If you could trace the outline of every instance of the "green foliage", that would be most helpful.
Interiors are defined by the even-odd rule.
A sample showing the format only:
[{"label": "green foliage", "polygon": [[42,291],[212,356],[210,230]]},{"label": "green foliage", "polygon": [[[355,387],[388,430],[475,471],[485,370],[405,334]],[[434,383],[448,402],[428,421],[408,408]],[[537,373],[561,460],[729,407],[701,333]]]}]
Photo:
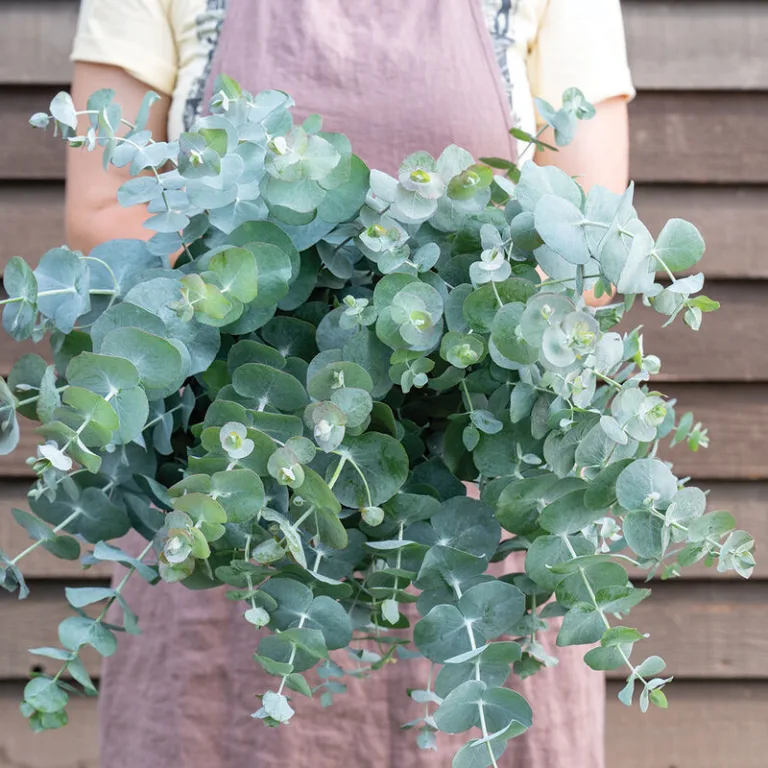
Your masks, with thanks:
[{"label": "green foliage", "polygon": [[[454,766],[495,766],[508,741],[530,727],[532,712],[522,697],[503,686],[512,671],[524,677],[553,662],[535,639],[550,617],[564,615],[558,645],[600,643],[584,657],[593,670],[628,668],[625,704],[639,684],[641,708],[666,705],[659,657],[631,660],[640,632],[613,622],[650,594],[630,584],[624,565],[677,568],[703,559],[747,577],[754,564],[752,540],[725,511],[706,512],[706,496],[680,479],[656,453],[661,441],[707,447],[706,430],[649,387],[661,361],[644,353],[641,335],[611,330],[636,296],[673,321],[679,313],[694,330],[716,303],[700,295],[702,276],[676,278],[674,272],[696,266],[705,246],[694,226],[673,218],[655,241],[632,208],[632,186],[621,196],[596,186],[587,194],[561,170],[489,157],[485,166],[454,145],[435,158],[421,151],[406,158],[396,177],[365,167],[342,135],[324,132],[318,116],[294,126],[289,96],[276,92],[245,94],[234,81],[221,77],[208,115],[175,143],[154,142],[143,126],[154,95],[147,97],[134,126],[124,121],[110,91],[98,91],[89,102],[90,128],[76,136],[78,110],[64,93],[31,122],[43,128],[52,122],[71,147],[102,148],[106,164],[129,167],[134,176],[117,193],[122,205],[148,204],[150,241],[108,241],[86,256],[63,247],[45,253],[36,270],[14,258],[6,269],[3,327],[17,341],[51,334],[55,366],[32,354],[22,357],[0,389],[0,453],[11,453],[19,441],[17,413],[37,420],[44,443],[29,461],[37,475],[26,511],[12,513],[34,542],[15,558],[0,553],[0,585],[24,598],[28,591],[18,563],[39,545],[62,558],[118,562],[151,583],[160,579],[193,588],[229,588],[229,597],[242,602],[245,621],[270,628],[253,658],[279,681],[252,715],[273,727],[287,722],[302,707],[286,691],[331,701],[345,674],[373,674],[395,656],[423,655],[440,667],[433,685],[410,691],[426,708],[417,743],[431,749],[437,732],[477,731],[455,757]],[[125,580],[113,589],[67,589],[75,614],[58,629],[61,648],[34,649],[57,660],[87,694],[94,691],[78,655],[85,645],[106,656],[115,652],[118,630],[138,632],[137,620],[121,595]],[[34,678],[25,690],[22,711],[36,730],[64,726],[69,690],[60,675]],[[560,145],[595,110],[572,88],[559,109],[539,104]],[[493,577],[488,566],[515,551],[526,552],[525,573]],[[137,559],[111,543],[133,527],[149,542]],[[589,305],[585,291],[606,292],[613,284],[624,297],[600,311]],[[329,650],[347,648],[356,664],[346,670],[329,660]],[[105,624],[106,610],[117,603],[123,625]],[[462,481],[479,483],[482,501],[469,499]],[[411,601],[420,615],[413,626],[401,606]],[[378,653],[352,644],[376,636]]]}]

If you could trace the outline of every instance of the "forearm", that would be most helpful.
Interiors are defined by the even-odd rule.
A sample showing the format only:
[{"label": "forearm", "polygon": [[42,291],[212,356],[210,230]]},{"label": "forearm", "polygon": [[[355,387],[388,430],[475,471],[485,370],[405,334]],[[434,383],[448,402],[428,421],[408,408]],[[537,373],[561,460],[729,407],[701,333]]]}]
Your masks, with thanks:
[{"label": "forearm", "polygon": [[[145,204],[124,208],[117,201],[117,194],[121,185],[131,177],[129,169],[111,166],[105,171],[102,166],[102,149],[98,148],[93,151],[71,150],[67,153],[67,182],[65,204],[66,240],[69,246],[87,253],[95,246],[105,241],[120,238],[149,239],[153,233],[142,226],[148,215]],[[148,87],[118,68],[94,64],[76,63],[72,87],[73,101],[82,109],[91,94],[100,88],[109,87],[115,91],[115,99],[121,106],[125,115],[129,117],[137,113]],[[164,95],[150,110],[146,127],[157,141],[165,141],[169,99]],[[82,116],[80,130],[83,134],[88,128],[87,118]]]},{"label": "forearm", "polygon": [[143,227],[143,223],[149,216],[144,205],[123,209],[115,200],[113,202],[100,208],[82,209],[76,203],[68,208],[69,214],[66,221],[66,242],[69,247],[87,253],[97,245],[109,240],[126,238],[147,240],[155,233]]},{"label": "forearm", "polygon": [[[607,100],[596,105],[596,115],[591,121],[580,121],[574,141],[557,152],[545,151],[536,153],[536,163],[540,165],[554,165],[576,178],[587,192],[591,186],[600,185],[616,193],[623,193],[628,185],[629,171],[629,141],[627,103],[623,97]],[[612,295],[604,295],[597,300],[591,290],[587,294],[587,303],[594,306],[604,305],[612,301]],[[547,144],[555,144],[549,128],[542,137]]]},{"label": "forearm", "polygon": [[[555,165],[578,180],[586,191],[593,185],[601,185],[616,193],[622,193],[627,187],[629,175],[629,140],[627,102],[624,97],[608,99],[596,105],[596,116],[591,120],[579,122],[574,141],[557,152],[545,151],[536,153],[536,163],[540,165]],[[547,143],[554,144],[550,128],[541,137]]]}]

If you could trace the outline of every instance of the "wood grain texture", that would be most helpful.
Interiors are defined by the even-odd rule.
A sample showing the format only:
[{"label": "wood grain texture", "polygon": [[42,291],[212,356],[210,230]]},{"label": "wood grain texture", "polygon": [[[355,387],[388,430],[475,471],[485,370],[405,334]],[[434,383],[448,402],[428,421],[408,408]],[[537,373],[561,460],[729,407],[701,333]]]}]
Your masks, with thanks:
[{"label": "wood grain texture", "polygon": [[[60,622],[74,613],[64,598],[64,584],[52,582],[39,581],[30,583],[31,595],[21,602],[5,591],[0,595],[0,626],[13,627],[13,631],[3,633],[0,657],[0,680],[26,678],[32,670],[55,674],[61,665],[57,660],[28,654],[29,647],[60,646],[57,635],[57,629]],[[98,677],[101,657],[91,648],[83,650],[82,659],[91,674]],[[78,584],[92,586],[94,582],[79,582],[71,581],[68,585],[74,586]],[[98,614],[89,607],[85,612],[94,616]],[[108,587],[109,581],[96,582]]]},{"label": "wood grain texture", "polygon": [[680,414],[690,410],[709,429],[710,447],[693,453],[683,444],[671,449],[662,446],[660,456],[674,463],[675,474],[680,477],[690,476],[695,478],[757,480],[768,476],[768,385],[744,385],[728,383],[696,384],[682,384],[662,383],[659,387],[668,397],[677,399],[676,411]]},{"label": "wood grain texture", "polygon": [[622,5],[625,23],[630,66],[636,87],[643,89],[682,90],[768,90],[768,50],[763,44],[768,32],[768,5],[752,0],[722,0],[718,2],[639,0],[623,0]]},{"label": "wood grain texture", "polygon": [[[665,711],[653,709],[643,716],[636,707],[629,709],[616,700],[619,683],[609,683],[607,693],[606,722],[608,768],[723,768],[737,765],[741,768],[765,768],[765,723],[768,718],[768,684],[761,682],[676,681],[668,689],[671,707]],[[0,688],[0,768],[99,768],[97,745],[98,734],[97,703],[94,698],[73,698],[68,707],[70,721],[65,729],[34,735],[17,709],[22,691],[22,683],[1,683]]]},{"label": "wood grain texture", "polygon": [[[630,106],[631,176],[638,182],[768,183],[768,144],[759,140],[768,119],[768,93],[751,93],[641,92]],[[48,87],[8,87],[0,89],[4,107],[0,114],[0,132],[16,139],[0,146],[0,179],[54,180],[63,178],[65,145],[48,133],[33,129],[26,123],[32,113],[45,108],[57,89]]]},{"label": "wood grain texture", "polygon": [[71,697],[68,707],[69,723],[65,728],[35,735],[19,711],[18,705],[22,698],[23,685],[19,683],[0,683],[0,768],[99,768],[97,702],[95,698]]},{"label": "wood grain texture", "polygon": [[639,184],[634,195],[638,214],[655,237],[670,218],[682,218],[695,224],[700,230],[707,244],[707,250],[698,268],[710,279],[728,278],[768,279],[768,261],[765,257],[765,212],[768,208],[768,187],[732,186],[670,185]]},{"label": "wood grain texture", "polygon": [[631,139],[630,176],[639,182],[757,183],[768,181],[768,144],[760,140],[768,117],[768,94],[743,93],[643,92],[630,106],[630,135]]},{"label": "wood grain texture", "polygon": [[612,768],[731,768],[762,768],[766,765],[765,746],[766,742],[765,723],[768,718],[768,684],[754,681],[732,682],[703,681],[699,682],[676,680],[666,689],[670,699],[670,708],[664,711],[653,708],[643,716],[636,705],[630,710],[615,698],[621,684],[609,683],[607,692],[606,729],[607,767]]},{"label": "wood grain texture", "polygon": [[[32,542],[25,530],[15,522],[11,514],[12,507],[29,511],[26,495],[30,485],[30,480],[0,482],[0,548],[6,553],[13,556],[27,548]],[[82,579],[109,578],[112,571],[111,566],[105,563],[96,565],[85,570],[81,567],[79,561],[66,561],[56,558],[40,546],[24,559],[20,566],[28,579],[54,578]],[[82,550],[83,555],[87,551],[88,545],[83,545]]]},{"label": "wood grain texture", "polygon": [[[768,610],[768,582],[677,582],[654,583],[652,596],[632,610],[628,624],[650,634],[635,651],[636,658],[654,654],[662,656],[667,662],[669,674],[677,677],[697,679],[732,679],[753,678],[768,679],[768,636],[765,632],[765,617]],[[57,661],[28,655],[27,648],[57,644],[56,633],[58,623],[72,613],[63,596],[63,585],[47,582],[32,582],[30,597],[20,602],[7,593],[0,594],[0,625],[15,627],[3,640],[3,652],[0,656],[0,679],[24,678],[35,664],[48,672],[59,670]],[[98,675],[100,661],[97,654],[86,651],[84,660],[92,674]],[[620,678],[622,673],[618,670],[609,676]],[[127,638],[131,642],[141,642],[141,638]]]},{"label": "wood grain texture", "polygon": [[[624,0],[623,5],[630,64],[636,86],[643,89],[755,89],[768,89],[768,53],[763,43],[768,33],[768,10],[764,3],[740,0],[661,2],[657,0]],[[0,84],[22,84],[26,83],[67,84],[72,70],[69,56],[77,19],[77,0],[5,0],[0,6]]]},{"label": "wood grain texture", "polygon": [[13,141],[4,142],[0,150],[0,178],[7,179],[42,180],[63,179],[66,146],[60,138],[54,138],[52,130],[33,129],[28,123],[29,118],[33,113],[46,110],[51,99],[59,89],[50,87],[28,86],[17,86],[0,89],[0,98],[4,106],[0,113],[0,131],[4,136],[13,137]]},{"label": "wood grain texture", "polygon": [[3,233],[3,238],[0,244],[0,273],[12,256],[20,256],[35,267],[41,255],[51,248],[56,247],[65,242],[64,229],[64,187],[60,182],[44,183],[17,183],[10,185],[0,185],[0,229]]},{"label": "wood grain texture", "polygon": [[72,0],[4,0],[0,6],[0,83],[28,84],[65,84],[69,82],[72,68],[69,59],[76,27],[79,2]]},{"label": "wood grain texture", "polygon": [[705,282],[704,294],[721,303],[721,310],[705,315],[701,330],[695,332],[685,325],[681,314],[669,327],[662,327],[667,318],[637,302],[619,328],[624,332],[643,325],[644,351],[656,355],[662,360],[662,369],[656,381],[768,381],[768,357],[765,353],[765,326],[768,319],[768,285],[760,281],[746,282]]}]

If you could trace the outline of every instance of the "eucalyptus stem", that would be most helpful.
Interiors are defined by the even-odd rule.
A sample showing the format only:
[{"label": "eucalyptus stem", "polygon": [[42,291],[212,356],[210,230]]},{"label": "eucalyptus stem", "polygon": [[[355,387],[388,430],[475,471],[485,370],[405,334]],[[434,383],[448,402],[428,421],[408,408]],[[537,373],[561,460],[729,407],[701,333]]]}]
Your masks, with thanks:
[{"label": "eucalyptus stem", "polygon": [[497,288],[494,281],[491,281],[491,283],[492,289],[498,304],[500,308],[504,306],[504,302],[502,300],[500,296]]},{"label": "eucalyptus stem", "polygon": [[472,413],[474,410],[469,392],[466,383],[465,379],[460,380],[460,386],[465,394],[470,413]]},{"label": "eucalyptus stem", "polygon": [[[651,515],[661,520],[670,527],[680,531],[687,535],[689,532],[689,528],[676,521],[668,522],[664,514],[652,507],[649,511]],[[718,558],[722,549],[722,544],[709,536],[707,536],[703,541],[717,549]]]},{"label": "eucalyptus stem", "polygon": [[[283,675],[278,689],[277,694],[281,695],[286,683],[288,677],[292,672]],[[297,650],[297,646],[293,644],[291,653],[287,662],[290,666],[294,662]],[[296,628],[300,630],[303,626],[307,617],[306,614],[302,614],[299,623]]]},{"label": "eucalyptus stem", "polygon": [[154,418],[145,424],[142,430],[143,431],[159,422],[167,415],[180,410],[183,406],[180,404],[169,409],[162,414]]},{"label": "eucalyptus stem", "polygon": [[[250,550],[252,537],[249,533],[246,538],[246,541],[244,553],[244,559],[246,563],[250,560]],[[252,579],[250,572],[246,572],[246,580],[249,592],[253,592],[254,589]],[[249,599],[251,607],[255,609],[255,597],[251,594]]]},{"label": "eucalyptus stem", "polygon": [[[486,745],[492,766],[498,768],[498,765],[490,742],[488,739],[489,734],[485,717],[484,708],[482,704],[477,704],[478,709],[483,740]],[[470,624],[466,624],[465,626],[472,651],[477,650],[477,644]],[[480,672],[480,665],[479,658],[476,657],[474,661],[475,673],[475,681],[481,681]],[[461,599],[462,591],[457,582],[452,585],[458,599]]]},{"label": "eucalyptus stem", "polygon": [[614,387],[618,388],[619,390],[623,389],[622,385],[618,381],[599,372],[595,370],[594,372],[595,376]]},{"label": "eucalyptus stem", "polygon": [[340,460],[328,484],[329,488],[332,489],[338,480],[342,470],[347,460],[347,454],[336,454],[340,456]]},{"label": "eucalyptus stem", "polygon": [[662,267],[670,279],[674,283],[678,281],[674,274],[667,265],[665,261],[654,251],[652,251],[651,254]]},{"label": "eucalyptus stem", "polygon": [[548,126],[546,124],[540,128],[534,136],[532,141],[528,141],[527,145],[523,149],[518,156],[517,161],[519,167],[520,162],[524,156],[530,149],[531,147],[536,145],[538,140],[543,134],[546,130]]},{"label": "eucalyptus stem", "polygon": [[[136,565],[131,565],[128,570],[114,590],[114,594],[108,598],[101,612],[93,621],[97,624],[102,623],[110,608],[120,596],[127,582],[136,570]],[[59,670],[53,679],[54,684],[58,680],[67,668],[67,664],[79,657],[81,651],[84,646],[81,646],[74,650],[71,657]],[[150,541],[136,559],[139,563],[143,560],[151,550],[154,542]]]},{"label": "eucalyptus stem", "polygon": [[[10,564],[15,565],[22,559],[36,549],[48,539],[38,539],[32,544],[11,560]],[[56,535],[79,516],[83,512],[79,508],[58,525],[52,529],[52,534]]]},{"label": "eucalyptus stem", "polygon": [[310,505],[307,511],[296,520],[292,527],[297,530],[302,523],[315,511],[315,505]]},{"label": "eucalyptus stem", "polygon": [[[66,287],[68,288],[51,289],[46,291],[42,291],[37,294],[37,298],[69,294],[73,294],[77,292],[74,287]],[[91,295],[115,295],[117,292],[111,289],[89,289],[88,292]],[[9,298],[0,301],[0,306],[20,302],[26,300],[23,296]]]},{"label": "eucalyptus stem", "polygon": [[[101,114],[102,110],[80,110],[75,113],[79,116],[94,115],[98,116]],[[132,123],[124,118],[121,117],[120,122],[131,130],[135,130],[136,128],[135,124]],[[155,143],[154,140],[150,140],[152,144]]]},{"label": "eucalyptus stem", "polygon": [[[586,575],[585,569],[581,566],[577,567],[590,599],[591,603],[599,614],[606,630],[610,629],[611,625],[604,612],[598,602],[593,588]],[[621,645],[616,645],[617,650],[624,663],[630,671],[633,678],[638,680],[647,686],[649,682],[637,671],[637,667],[633,665]],[[579,557],[567,536],[563,536],[562,539],[574,559]]]},{"label": "eucalyptus stem", "polygon": [[340,456],[341,460],[334,473],[328,486],[332,489],[340,474],[342,465],[344,461],[348,461],[356,471],[361,479],[365,490],[368,502],[368,506],[373,506],[372,498],[370,488],[363,472],[357,464],[348,454],[344,454],[338,451],[334,451],[335,454]]},{"label": "eucalyptus stem", "polygon": [[[0,408],[0,412],[11,409],[15,410],[25,405],[33,403],[39,400],[39,394],[16,402],[15,407],[10,404],[3,404]],[[71,385],[63,385],[63,386],[55,388],[56,393],[61,392],[66,390]]]},{"label": "eucalyptus stem", "polygon": [[[111,278],[113,283],[113,292],[107,309],[111,307],[114,302],[116,297],[120,294],[120,287],[119,282],[114,272],[108,263],[96,257],[90,256],[84,256],[81,258],[85,261],[93,261],[99,264],[107,271]],[[93,295],[100,295],[93,291],[92,291]]]}]

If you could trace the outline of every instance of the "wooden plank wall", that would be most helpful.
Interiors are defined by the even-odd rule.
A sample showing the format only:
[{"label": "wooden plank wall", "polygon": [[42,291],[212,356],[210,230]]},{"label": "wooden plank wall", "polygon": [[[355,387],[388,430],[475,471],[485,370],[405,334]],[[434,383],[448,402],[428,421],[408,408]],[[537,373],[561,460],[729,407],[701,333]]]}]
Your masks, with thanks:
[{"label": "wooden plank wall", "polygon": [[[760,542],[768,540],[768,356],[764,336],[768,298],[768,263],[763,246],[768,194],[768,0],[624,0],[630,58],[639,95],[631,107],[632,177],[637,181],[638,210],[655,233],[670,216],[692,219],[703,231],[709,246],[703,265],[710,281],[707,293],[723,303],[722,311],[707,318],[698,336],[679,328],[661,330],[657,317],[640,309],[634,317],[648,328],[646,348],[667,360],[659,385],[710,427],[712,448],[694,455],[678,447],[672,454],[680,471],[712,489],[712,507],[731,509]],[[753,582],[720,577],[700,567],[680,582],[656,584],[653,600],[637,609],[636,624],[652,634],[645,647],[666,657],[677,680],[669,690],[671,709],[642,716],[616,702],[617,680],[609,681],[607,724],[608,768],[763,768],[768,738],[768,563],[761,557]],[[0,149],[0,271],[12,254],[32,259],[62,241],[63,148],[25,124],[69,78],[67,57],[77,11],[77,0],[0,0]],[[34,595],[21,606],[0,594],[0,627],[15,627],[0,636],[0,768],[96,768],[94,701],[75,701],[67,730],[35,737],[28,733],[16,707],[25,677],[34,662],[24,649],[54,641],[56,618],[65,614],[60,581],[78,571],[42,555],[27,562]],[[22,459],[0,459],[0,544],[14,553],[24,546],[24,536],[10,519],[10,507],[24,505],[25,469]],[[6,374],[20,350],[6,339],[0,342],[0,373]],[[84,577],[104,580],[106,571],[94,569]]]}]

